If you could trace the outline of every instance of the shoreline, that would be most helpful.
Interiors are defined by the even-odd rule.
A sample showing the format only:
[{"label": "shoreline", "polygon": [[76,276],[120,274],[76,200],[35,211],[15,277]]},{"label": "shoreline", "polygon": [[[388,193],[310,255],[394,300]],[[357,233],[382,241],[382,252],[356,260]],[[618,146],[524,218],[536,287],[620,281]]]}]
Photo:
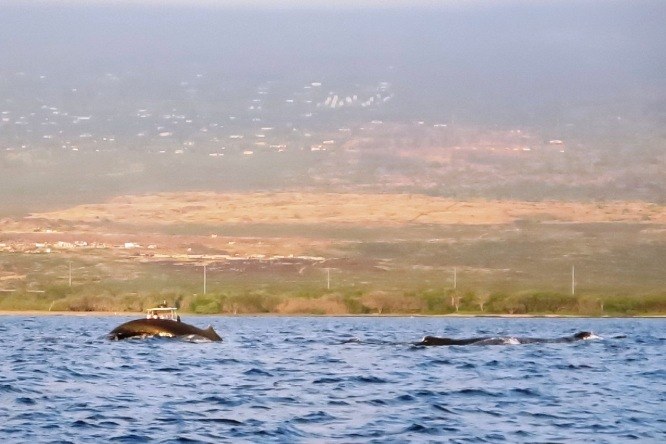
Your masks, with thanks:
[{"label": "shoreline", "polygon": [[[666,314],[640,315],[623,316],[619,315],[615,316],[608,315],[602,316],[566,315],[548,314],[338,314],[334,315],[300,314],[263,313],[247,314],[226,314],[222,313],[210,314],[182,313],[187,317],[306,317],[329,318],[343,317],[370,318],[413,318],[417,317],[430,318],[440,317],[445,318],[482,318],[531,319],[535,318],[556,319],[603,319],[652,318],[659,319],[666,318]],[[75,311],[7,310],[0,310],[0,317],[7,316],[62,316],[85,317],[145,317],[145,312]]]}]

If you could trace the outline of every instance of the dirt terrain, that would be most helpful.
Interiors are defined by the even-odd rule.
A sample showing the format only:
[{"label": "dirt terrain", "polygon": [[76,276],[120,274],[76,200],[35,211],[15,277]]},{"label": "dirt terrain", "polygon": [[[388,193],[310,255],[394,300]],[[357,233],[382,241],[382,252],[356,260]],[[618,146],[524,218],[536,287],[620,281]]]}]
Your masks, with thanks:
[{"label": "dirt terrain", "polygon": [[105,249],[119,255],[158,259],[189,260],[216,255],[268,257],[311,255],[315,252],[330,258],[338,255],[334,248],[375,240],[380,236],[382,241],[391,242],[404,238],[432,242],[431,236],[442,236],[445,231],[470,229],[446,234],[449,243],[496,237],[504,228],[530,223],[542,226],[565,224],[609,224],[613,226],[637,224],[652,232],[651,238],[663,238],[663,227],[666,223],[666,211],[663,206],[641,202],[578,203],[566,202],[486,201],[459,201],[422,195],[390,194],[238,193],[187,192],[115,197],[104,203],[80,205],[52,212],[33,214],[22,219],[0,219],[0,250],[42,252],[46,249],[79,252]]},{"label": "dirt terrain", "polygon": [[[564,307],[571,313],[661,313],[666,237],[666,212],[663,206],[642,202],[596,202],[457,201],[421,195],[389,194],[237,193],[188,192],[115,197],[104,203],[83,205],[16,218],[0,219],[0,309],[136,311],[156,300],[178,299],[193,312],[259,313],[264,312],[297,313],[443,313],[462,308],[482,311],[489,300],[497,313],[557,312]],[[518,302],[513,300],[534,293],[550,305],[536,309],[529,300]],[[576,268],[576,301],[559,301],[571,292],[572,266]],[[636,306],[626,294],[646,299],[645,305]],[[206,273],[206,295],[202,295],[202,279]]]},{"label": "dirt terrain", "polygon": [[398,194],[340,194],[284,193],[220,194],[208,192],[190,192],[116,197],[105,203],[81,205],[55,212],[34,214],[27,219],[55,222],[108,222],[137,225],[153,225],[158,223],[201,224],[205,225],[257,223],[262,224],[354,224],[365,225],[440,224],[462,224],[485,225],[514,223],[519,220],[590,223],[621,222],[666,223],[666,207],[642,202],[610,202],[596,203],[501,201],[459,201],[422,195]]}]

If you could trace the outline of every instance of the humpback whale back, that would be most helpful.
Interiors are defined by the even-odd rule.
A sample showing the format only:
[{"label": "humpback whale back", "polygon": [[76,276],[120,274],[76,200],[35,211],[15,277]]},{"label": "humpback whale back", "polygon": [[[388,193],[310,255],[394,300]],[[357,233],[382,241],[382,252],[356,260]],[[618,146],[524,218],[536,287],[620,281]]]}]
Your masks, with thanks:
[{"label": "humpback whale back", "polygon": [[166,319],[137,319],[125,323],[117,327],[108,334],[109,338],[118,340],[132,337],[143,336],[151,336],[182,337],[192,335],[199,336],[214,341],[221,341],[222,339],[214,330],[211,325],[205,329],[201,329],[183,322]]},{"label": "humpback whale back", "polygon": [[576,339],[574,340],[585,340],[594,337],[593,333],[588,331],[581,331],[572,336]]},{"label": "humpback whale back", "polygon": [[554,339],[532,338],[500,337],[478,337],[458,339],[444,337],[426,336],[420,341],[412,344],[418,346],[441,346],[464,345],[507,345],[524,344],[547,343],[562,343],[599,338],[591,332],[587,331],[580,331],[573,335]]},{"label": "humpback whale back", "polygon": [[425,336],[421,342],[414,344],[417,345],[431,346],[446,345],[467,345],[471,344],[488,339],[484,337],[474,338],[461,339],[457,339],[442,337],[429,336]]}]

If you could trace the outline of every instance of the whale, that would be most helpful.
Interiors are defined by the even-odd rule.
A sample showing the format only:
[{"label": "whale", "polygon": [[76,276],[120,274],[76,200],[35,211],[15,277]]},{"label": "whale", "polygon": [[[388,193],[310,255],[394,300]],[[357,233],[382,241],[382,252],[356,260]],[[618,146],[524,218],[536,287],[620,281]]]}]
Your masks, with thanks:
[{"label": "whale", "polygon": [[425,336],[420,342],[414,343],[414,345],[431,346],[458,345],[469,345],[478,342],[490,339],[492,338],[487,337],[480,337],[474,338],[458,339],[443,337],[429,336]]},{"label": "whale", "polygon": [[108,334],[108,338],[114,340],[120,340],[133,337],[158,336],[163,337],[185,337],[193,335],[198,336],[213,341],[222,341],[222,339],[211,326],[203,329],[178,321],[169,319],[137,319],[122,324],[114,329]]},{"label": "whale", "polygon": [[466,345],[493,345],[516,344],[551,343],[564,343],[590,339],[596,337],[592,332],[586,331],[581,331],[569,336],[551,339],[535,338],[494,337],[478,337],[458,339],[445,337],[430,336],[426,336],[420,341],[412,344],[416,346],[443,346]]}]

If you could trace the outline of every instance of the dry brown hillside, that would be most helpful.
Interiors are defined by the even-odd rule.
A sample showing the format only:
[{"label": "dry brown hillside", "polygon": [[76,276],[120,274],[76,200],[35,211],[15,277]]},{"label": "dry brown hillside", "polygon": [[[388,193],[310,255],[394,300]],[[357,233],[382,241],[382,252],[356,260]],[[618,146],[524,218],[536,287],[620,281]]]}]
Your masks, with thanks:
[{"label": "dry brown hillside", "polygon": [[459,201],[443,198],[405,194],[347,194],[279,193],[225,194],[207,192],[189,192],[115,197],[106,203],[81,205],[55,212],[35,214],[31,218],[68,221],[91,222],[103,221],[134,224],[177,223],[210,224],[230,223],[311,224],[321,223],[338,224],[387,225],[416,223],[433,224],[504,224],[523,219],[532,220],[588,223],[607,222],[629,222],[666,223],[666,211],[664,206],[641,202],[607,202],[601,203],[498,201],[477,200],[471,201]]}]

